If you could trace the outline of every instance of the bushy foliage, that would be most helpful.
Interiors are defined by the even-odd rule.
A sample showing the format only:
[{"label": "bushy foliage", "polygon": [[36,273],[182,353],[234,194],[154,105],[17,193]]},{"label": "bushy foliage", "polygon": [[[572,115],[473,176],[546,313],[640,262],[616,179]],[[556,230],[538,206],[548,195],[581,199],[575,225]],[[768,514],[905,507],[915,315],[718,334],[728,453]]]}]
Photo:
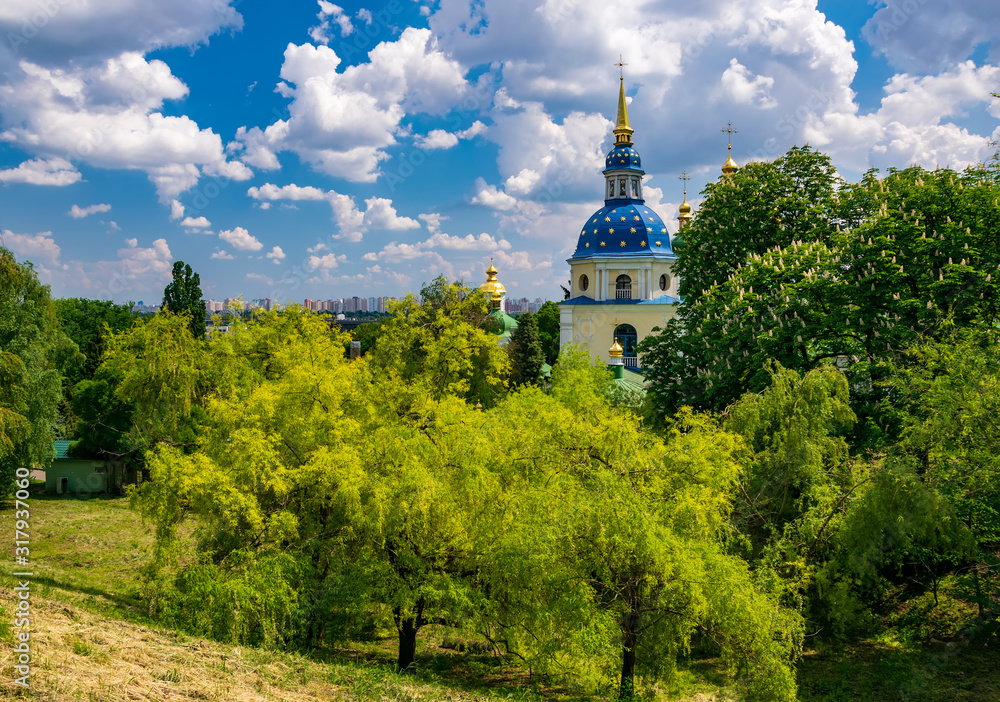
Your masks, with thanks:
[{"label": "bushy foliage", "polygon": [[[874,415],[873,423],[862,426],[872,445],[884,434],[890,441],[898,426],[878,409],[887,399],[881,386],[901,352],[922,335],[942,334],[946,318],[959,325],[990,324],[1000,313],[997,274],[1000,254],[995,233],[1000,227],[1000,211],[995,207],[1000,188],[990,171],[973,169],[961,174],[945,169],[931,172],[915,167],[879,178],[873,171],[858,185],[843,188],[834,204],[825,197],[813,204],[827,215],[805,231],[777,222],[768,235],[727,264],[727,268],[687,296],[676,319],[640,345],[644,366],[651,367],[651,390],[659,412],[668,414],[684,403],[720,411],[747,390],[757,392],[768,384],[767,361],[773,358],[789,369],[808,370],[828,359],[836,359],[845,369],[852,384],[854,409],[864,419]],[[692,225],[679,252],[679,267],[718,266],[713,245],[698,243],[699,238],[723,237]],[[756,177],[754,169],[744,171],[709,189],[705,207],[734,207],[733,193],[742,193],[741,182]]]},{"label": "bushy foliage", "polygon": [[539,338],[541,343],[546,363],[550,366],[554,366],[559,355],[560,339],[560,308],[554,301],[546,301],[539,309],[536,316],[538,323]]},{"label": "bushy foliage", "polygon": [[48,287],[40,283],[30,263],[19,263],[9,250],[0,248],[0,495],[12,490],[16,468],[46,465],[52,458],[52,445],[59,423],[58,407],[62,397],[61,379],[64,369],[79,363],[79,351],[61,330]]},{"label": "bushy foliage", "polygon": [[[354,363],[342,357],[342,342],[316,316],[297,311],[266,314],[205,346],[206,368],[226,358],[229,371],[214,376],[193,450],[163,443],[147,456],[152,479],[136,496],[137,506],[158,526],[159,560],[150,568],[152,598],[163,613],[193,629],[235,641],[275,641],[282,631],[298,644],[336,638],[363,613],[395,622],[399,638],[398,669],[413,663],[418,632],[431,621],[480,632],[500,650],[530,661],[540,672],[574,670],[577,678],[630,690],[636,680],[667,675],[697,630],[711,630],[734,674],[761,699],[793,699],[799,620],[756,586],[745,562],[727,553],[728,521],[738,468],[733,458],[740,441],[704,416],[685,413],[665,440],[645,430],[636,415],[612,408],[607,397],[608,370],[567,348],[554,370],[551,395],[531,386],[499,397],[492,408],[477,410],[468,380],[477,353],[492,354],[478,328],[463,319],[465,300],[442,287],[444,304],[403,304],[373,353]],[[172,549],[177,526],[188,516],[197,517],[198,558],[183,567]],[[183,411],[182,399],[200,385],[178,374],[167,406]],[[386,352],[385,340],[397,347],[421,350],[421,364],[411,365]],[[161,334],[181,334],[183,320],[165,320]],[[163,379],[165,370],[153,362],[148,375]],[[171,565],[181,568],[175,580],[163,580]],[[189,611],[196,599],[206,600],[202,612]],[[467,344],[460,359],[455,342]]]}]

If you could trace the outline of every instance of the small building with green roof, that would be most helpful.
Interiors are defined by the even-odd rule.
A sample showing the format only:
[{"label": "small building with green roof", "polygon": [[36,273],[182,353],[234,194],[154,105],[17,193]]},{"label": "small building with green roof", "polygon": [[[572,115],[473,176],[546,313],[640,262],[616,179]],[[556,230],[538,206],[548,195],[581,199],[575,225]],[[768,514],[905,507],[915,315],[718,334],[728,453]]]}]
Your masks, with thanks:
[{"label": "small building with green roof", "polygon": [[109,461],[75,457],[68,455],[72,442],[67,440],[54,441],[55,458],[45,472],[46,492],[54,494],[89,494],[106,493],[108,489],[108,477]]}]

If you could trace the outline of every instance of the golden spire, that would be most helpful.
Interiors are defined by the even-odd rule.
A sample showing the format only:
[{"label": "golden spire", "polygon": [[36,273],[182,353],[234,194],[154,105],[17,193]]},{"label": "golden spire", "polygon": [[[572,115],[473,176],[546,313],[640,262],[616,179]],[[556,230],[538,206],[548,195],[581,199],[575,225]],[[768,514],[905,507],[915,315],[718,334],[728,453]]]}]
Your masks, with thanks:
[{"label": "golden spire", "polygon": [[686,182],[690,179],[685,170],[680,178],[684,183],[684,195],[682,204],[679,207],[679,213],[678,217],[679,223],[679,229],[683,229],[692,219],[690,204],[686,201]]},{"label": "golden spire", "polygon": [[627,104],[624,91],[623,68],[627,64],[623,62],[620,55],[620,61],[616,64],[620,70],[620,87],[616,125],[614,130],[615,138],[615,146],[632,146],[631,136],[633,131],[629,124],[627,109]]},{"label": "golden spire", "polygon": [[732,128],[732,124],[730,120],[727,128],[722,129],[721,131],[729,135],[728,144],[728,156],[727,160],[722,167],[722,172],[723,176],[727,176],[736,172],[739,168],[737,163],[733,159],[731,153],[731,135],[739,132]]},{"label": "golden spire", "polygon": [[617,358],[621,358],[623,354],[623,348],[618,341],[616,337],[613,344],[609,350],[609,356],[613,359]]}]

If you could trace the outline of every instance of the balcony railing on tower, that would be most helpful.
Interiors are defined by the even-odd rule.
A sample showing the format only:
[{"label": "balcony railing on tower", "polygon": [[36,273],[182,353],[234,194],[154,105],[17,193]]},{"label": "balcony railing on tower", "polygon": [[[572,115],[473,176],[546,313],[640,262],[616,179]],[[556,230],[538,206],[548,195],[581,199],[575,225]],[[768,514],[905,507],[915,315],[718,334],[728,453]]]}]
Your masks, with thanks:
[{"label": "balcony railing on tower", "polygon": [[632,299],[632,283],[614,283],[614,295],[615,299]]}]

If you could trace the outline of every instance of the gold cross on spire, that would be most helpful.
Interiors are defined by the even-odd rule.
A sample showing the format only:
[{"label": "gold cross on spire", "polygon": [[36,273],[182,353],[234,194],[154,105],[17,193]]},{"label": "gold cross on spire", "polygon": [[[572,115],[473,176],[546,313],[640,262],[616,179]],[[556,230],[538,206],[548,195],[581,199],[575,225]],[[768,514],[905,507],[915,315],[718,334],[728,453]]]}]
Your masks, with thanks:
[{"label": "gold cross on spire", "polygon": [[683,190],[686,199],[686,182],[692,179],[690,176],[687,176],[686,171],[683,171],[681,176],[678,177],[683,181]]},{"label": "gold cross on spire", "polygon": [[629,64],[623,62],[623,58],[620,53],[619,62],[613,65],[619,67],[620,73],[620,77],[623,81],[623,67]]},{"label": "gold cross on spire", "polygon": [[720,131],[728,134],[729,147],[731,147],[731,135],[738,132],[738,130],[734,129],[731,120],[726,128],[721,129]]},{"label": "gold cross on spire", "polygon": [[732,158],[732,147],[731,136],[738,131],[733,128],[731,120],[726,128],[719,130],[728,135],[728,157],[722,168],[722,172],[724,176],[730,175],[738,170],[738,166]]}]

